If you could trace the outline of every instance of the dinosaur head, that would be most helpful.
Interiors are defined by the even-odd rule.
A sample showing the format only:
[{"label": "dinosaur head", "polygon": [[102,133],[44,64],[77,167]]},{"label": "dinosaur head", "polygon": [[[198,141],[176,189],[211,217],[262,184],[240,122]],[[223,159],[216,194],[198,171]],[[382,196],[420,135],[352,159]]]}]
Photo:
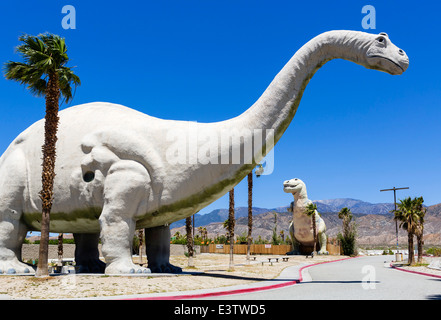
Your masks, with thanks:
[{"label": "dinosaur head", "polygon": [[287,180],[283,182],[283,184],[284,192],[288,193],[297,194],[301,192],[302,191],[306,191],[306,187],[304,182],[301,180],[297,178],[292,179],[288,180]]},{"label": "dinosaur head", "polygon": [[366,53],[366,60],[363,64],[368,68],[383,71],[393,75],[400,75],[409,67],[409,59],[404,51],[393,44],[386,33],[382,32],[377,35],[371,35]]}]

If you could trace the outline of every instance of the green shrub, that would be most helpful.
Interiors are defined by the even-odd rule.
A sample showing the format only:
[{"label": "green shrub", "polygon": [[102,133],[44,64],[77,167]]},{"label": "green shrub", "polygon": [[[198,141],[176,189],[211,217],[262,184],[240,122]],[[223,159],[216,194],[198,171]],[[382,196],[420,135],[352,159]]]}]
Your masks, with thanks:
[{"label": "green shrub", "polygon": [[439,257],[440,255],[441,257],[441,248],[433,247],[429,248],[426,251],[427,254]]},{"label": "green shrub", "polygon": [[[75,243],[74,239],[63,239],[63,244],[75,244]],[[49,245],[58,245],[58,240],[50,239],[49,241]],[[40,240],[36,240],[32,243],[35,244],[40,244]],[[30,243],[29,241],[26,243]]]}]

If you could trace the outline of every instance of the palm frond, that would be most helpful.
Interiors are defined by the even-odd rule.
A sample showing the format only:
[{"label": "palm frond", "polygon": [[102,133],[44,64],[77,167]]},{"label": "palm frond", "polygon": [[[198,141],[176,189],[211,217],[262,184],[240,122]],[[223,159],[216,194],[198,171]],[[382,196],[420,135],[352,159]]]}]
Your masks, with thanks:
[{"label": "palm frond", "polygon": [[43,79],[38,79],[38,80],[28,86],[28,88],[33,95],[38,96],[44,96],[46,91],[47,85],[47,81]]},{"label": "palm frond", "polygon": [[42,70],[37,68],[34,66],[22,63],[9,61],[4,65],[4,70],[6,79],[15,81],[28,85],[40,79],[44,74]]},{"label": "palm frond", "polygon": [[67,103],[72,100],[74,95],[72,95],[72,85],[74,85],[75,89],[80,85],[81,85],[81,82],[79,77],[73,73],[72,69],[67,67],[63,67],[57,70],[57,71],[59,78],[59,85],[61,93],[65,102]]},{"label": "palm frond", "polygon": [[49,74],[56,72],[59,77],[59,84],[61,95],[66,103],[73,99],[72,89],[73,85],[75,88],[81,84],[79,77],[75,75],[71,68],[65,67],[65,64],[69,61],[65,39],[57,35],[46,33],[35,36],[24,34],[19,37],[21,44],[16,47],[16,52],[20,54],[24,62],[17,62],[9,61],[4,64],[4,74],[6,79],[16,81],[27,86],[31,93],[37,96],[44,95],[47,84],[46,79]]}]

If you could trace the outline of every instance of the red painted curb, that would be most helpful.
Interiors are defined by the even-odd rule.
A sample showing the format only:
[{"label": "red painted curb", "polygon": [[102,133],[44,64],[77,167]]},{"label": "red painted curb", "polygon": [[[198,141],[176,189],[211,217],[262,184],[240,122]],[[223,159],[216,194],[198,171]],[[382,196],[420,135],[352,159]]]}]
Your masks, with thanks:
[{"label": "red painted curb", "polygon": [[438,275],[426,273],[415,271],[405,269],[391,265],[393,264],[391,262],[390,267],[391,267],[398,270],[410,273],[412,273],[426,276],[438,278],[441,278],[441,275]]},{"label": "red painted curb", "polygon": [[273,285],[250,288],[231,290],[215,292],[207,293],[195,294],[181,295],[171,296],[149,297],[144,297],[124,299],[122,300],[179,300],[201,298],[229,295],[247,293],[268,290],[280,288],[288,286],[294,285],[303,281],[302,275],[302,271],[307,268],[318,265],[328,263],[336,262],[351,259],[358,257],[350,257],[331,261],[326,261],[304,266],[299,269],[299,278],[296,280],[288,281],[278,284]]}]

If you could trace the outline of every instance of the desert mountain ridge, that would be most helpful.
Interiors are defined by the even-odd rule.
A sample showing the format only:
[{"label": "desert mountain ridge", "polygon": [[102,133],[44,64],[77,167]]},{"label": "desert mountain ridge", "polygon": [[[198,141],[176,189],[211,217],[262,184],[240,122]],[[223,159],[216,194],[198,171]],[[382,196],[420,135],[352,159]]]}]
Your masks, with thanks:
[{"label": "desert mountain ridge", "polygon": [[[338,217],[338,211],[345,206],[352,210],[357,227],[359,245],[383,246],[396,246],[396,225],[391,212],[394,208],[394,203],[381,203],[373,204],[362,200],[342,198],[343,199],[319,200],[314,201],[327,227],[327,236],[334,239],[341,230],[341,221]],[[287,212],[288,206],[269,209],[253,207],[253,238],[271,239],[274,226],[274,212],[277,212],[277,232],[283,231],[285,235],[289,234],[288,230],[291,219],[291,213]],[[202,227],[206,228],[209,238],[213,238],[226,232],[223,226],[223,222],[228,219],[228,209],[217,209],[203,215],[195,214],[195,228]],[[441,203],[436,205],[428,206],[425,218],[425,226],[424,235],[425,245],[441,245]],[[235,229],[235,235],[247,234],[248,212],[248,207],[235,207],[236,224]],[[181,220],[171,224],[171,235],[178,231],[185,235],[185,220]],[[399,245],[407,245],[407,234],[405,230],[399,229]]]}]

